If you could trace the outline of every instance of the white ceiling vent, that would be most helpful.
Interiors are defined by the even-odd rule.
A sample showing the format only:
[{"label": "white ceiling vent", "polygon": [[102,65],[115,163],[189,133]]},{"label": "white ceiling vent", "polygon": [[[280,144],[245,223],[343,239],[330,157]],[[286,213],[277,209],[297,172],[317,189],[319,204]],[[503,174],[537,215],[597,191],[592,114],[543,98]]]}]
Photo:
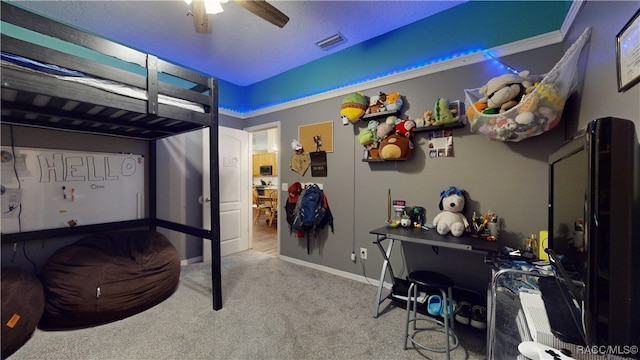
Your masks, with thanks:
[{"label": "white ceiling vent", "polygon": [[346,39],[340,33],[336,33],[336,34],[329,37],[323,40],[316,42],[317,46],[324,50],[342,43],[346,41]]}]

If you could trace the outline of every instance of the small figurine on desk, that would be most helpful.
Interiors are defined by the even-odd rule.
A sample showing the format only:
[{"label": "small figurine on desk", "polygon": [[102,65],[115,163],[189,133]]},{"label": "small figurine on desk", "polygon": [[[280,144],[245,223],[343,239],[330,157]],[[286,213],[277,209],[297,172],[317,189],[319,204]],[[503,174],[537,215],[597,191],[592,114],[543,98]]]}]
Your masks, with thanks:
[{"label": "small figurine on desk", "polygon": [[401,226],[404,227],[410,227],[412,224],[411,220],[409,216],[405,211],[400,221]]}]

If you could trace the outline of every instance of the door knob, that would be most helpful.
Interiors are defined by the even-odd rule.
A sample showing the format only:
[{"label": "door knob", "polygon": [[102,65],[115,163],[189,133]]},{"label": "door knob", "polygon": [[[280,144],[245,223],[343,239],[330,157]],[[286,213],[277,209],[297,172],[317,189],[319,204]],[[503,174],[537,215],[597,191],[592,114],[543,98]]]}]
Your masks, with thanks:
[{"label": "door knob", "polygon": [[200,204],[209,203],[211,202],[211,198],[209,197],[199,196],[198,201]]}]

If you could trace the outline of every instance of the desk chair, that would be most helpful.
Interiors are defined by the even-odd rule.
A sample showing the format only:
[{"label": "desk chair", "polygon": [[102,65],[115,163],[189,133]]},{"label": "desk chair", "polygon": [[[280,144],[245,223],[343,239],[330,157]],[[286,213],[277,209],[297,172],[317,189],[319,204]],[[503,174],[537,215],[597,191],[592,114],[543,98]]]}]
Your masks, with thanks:
[{"label": "desk chair", "polygon": [[[454,285],[453,281],[448,277],[442,274],[430,271],[414,271],[409,274],[407,278],[410,283],[408,294],[406,310],[406,317],[404,337],[404,347],[405,351],[409,340],[415,346],[429,351],[441,353],[446,353],[446,358],[450,359],[450,351],[458,347],[458,339],[454,331],[454,314],[449,312],[453,311],[453,307],[452,289]],[[423,288],[438,289],[442,297],[442,304],[444,311],[444,316],[442,321],[432,317],[418,315],[417,311],[418,301],[418,286]],[[428,320],[439,324],[444,327],[445,341],[445,348],[433,348],[419,343],[414,337],[417,333],[426,330],[417,328],[417,321]],[[413,323],[413,333],[409,335],[409,328],[411,323]]]}]

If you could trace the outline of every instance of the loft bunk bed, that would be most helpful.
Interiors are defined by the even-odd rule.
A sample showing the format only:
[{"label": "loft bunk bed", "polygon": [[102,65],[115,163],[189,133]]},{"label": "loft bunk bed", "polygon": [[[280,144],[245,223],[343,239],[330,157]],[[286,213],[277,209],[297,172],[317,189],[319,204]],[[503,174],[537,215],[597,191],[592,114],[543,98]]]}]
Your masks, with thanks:
[{"label": "loft bunk bed", "polygon": [[[69,53],[2,33],[1,44],[2,124],[15,125],[96,134],[144,140],[149,144],[148,216],[143,219],[2,234],[2,245],[38,239],[69,236],[115,230],[145,227],[154,230],[159,227],[197,237],[211,240],[213,310],[222,309],[218,165],[218,146],[210,146],[211,230],[157,218],[156,197],[157,140],[192,131],[209,128],[210,144],[217,144],[218,132],[218,94],[217,81],[192,70],[44,17],[3,1],[1,5],[1,18],[4,23],[81,47],[85,52],[99,54],[98,58]],[[123,68],[117,64],[123,63],[133,66]]]}]

